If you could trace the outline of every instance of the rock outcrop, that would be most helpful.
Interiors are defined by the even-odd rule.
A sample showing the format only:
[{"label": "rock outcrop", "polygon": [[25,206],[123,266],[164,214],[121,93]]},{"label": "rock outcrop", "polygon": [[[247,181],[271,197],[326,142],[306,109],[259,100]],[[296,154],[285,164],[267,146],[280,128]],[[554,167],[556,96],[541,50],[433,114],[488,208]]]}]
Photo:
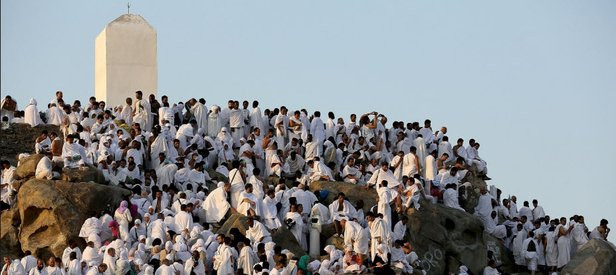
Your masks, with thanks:
[{"label": "rock outcrop", "polygon": [[34,153],[34,145],[37,138],[43,130],[47,130],[49,133],[56,132],[62,139],[62,133],[59,127],[54,125],[40,125],[36,127],[32,127],[28,124],[11,124],[9,128],[0,131],[0,155],[3,159],[9,160],[13,165],[17,165],[17,155],[23,153]]},{"label": "rock outcrop", "polygon": [[377,204],[377,195],[374,189],[365,189],[355,184],[340,182],[326,182],[319,181],[310,183],[310,190],[314,192],[318,190],[327,190],[329,193],[326,199],[322,202],[327,206],[333,202],[336,199],[339,192],[343,192],[350,202],[354,205],[360,200],[363,200],[364,204],[363,210],[366,212],[373,206]]},{"label": "rock outcrop", "polygon": [[[421,260],[422,268],[430,274],[448,274],[448,272],[456,272],[462,263],[475,273],[481,273],[487,262],[488,251],[492,251],[494,258],[504,271],[511,270],[513,266],[512,256],[500,241],[485,233],[482,222],[474,216],[464,211],[446,207],[441,204],[433,204],[424,201],[418,211],[412,208],[404,214],[408,216],[407,231],[404,239],[411,243]],[[330,191],[324,202],[327,206],[335,199],[338,192],[344,192],[349,201],[355,204],[359,199],[364,201],[364,211],[368,211],[377,201],[377,195],[374,189],[365,189],[353,184],[337,182],[315,182],[310,185],[311,192],[324,189]],[[486,186],[483,180],[469,175],[466,180],[471,182],[471,188],[467,188],[468,194],[466,203],[467,207],[474,210],[479,192],[480,187]],[[341,238],[333,236],[335,232],[332,225],[322,226],[322,238],[326,238],[325,244],[333,244],[339,249],[343,249],[343,243]]]},{"label": "rock outcrop", "polygon": [[19,165],[16,169],[14,177],[16,178],[14,179],[27,179],[27,178],[35,176],[36,168],[39,161],[43,158],[43,154],[34,154],[29,156],[28,156],[21,159]]},{"label": "rock outcrop", "polygon": [[586,274],[601,275],[616,274],[616,248],[612,245],[604,240],[593,239],[580,248],[570,261],[559,274],[572,275],[579,275]]},{"label": "rock outcrop", "polygon": [[12,258],[19,256],[19,251],[21,250],[19,240],[19,231],[20,217],[19,212],[17,208],[12,208],[6,211],[2,211],[0,215],[1,216],[0,233],[0,256],[8,256]]},{"label": "rock outcrop", "polygon": [[408,210],[407,214],[409,218],[405,239],[411,242],[421,260],[423,269],[432,274],[447,274],[458,269],[460,264],[464,264],[475,273],[479,273],[487,263],[487,247],[483,232],[483,226],[480,220],[465,212],[437,204],[423,203],[418,211],[413,208]]},{"label": "rock outcrop", "polygon": [[[270,231],[272,239],[276,244],[281,246],[283,249],[287,249],[292,252],[295,256],[299,257],[306,254],[290,231],[284,226],[275,231]],[[239,214],[232,214],[216,232],[220,234],[230,235],[231,229],[236,228],[242,235],[246,235],[247,225],[247,217],[243,215]]]},{"label": "rock outcrop", "polygon": [[45,258],[51,255],[60,257],[69,240],[78,238],[79,231],[84,221],[95,213],[104,209],[109,205],[113,207],[118,206],[123,197],[129,194],[128,190],[92,183],[74,183],[62,181],[55,181],[31,179],[22,185],[18,194],[17,207],[19,214],[19,242],[22,251],[28,250]]},{"label": "rock outcrop", "polygon": [[71,169],[67,168],[63,169],[61,175],[61,180],[69,182],[93,182],[103,184],[105,184],[105,180],[104,176],[100,170],[94,167],[85,166],[87,167],[73,168]]}]

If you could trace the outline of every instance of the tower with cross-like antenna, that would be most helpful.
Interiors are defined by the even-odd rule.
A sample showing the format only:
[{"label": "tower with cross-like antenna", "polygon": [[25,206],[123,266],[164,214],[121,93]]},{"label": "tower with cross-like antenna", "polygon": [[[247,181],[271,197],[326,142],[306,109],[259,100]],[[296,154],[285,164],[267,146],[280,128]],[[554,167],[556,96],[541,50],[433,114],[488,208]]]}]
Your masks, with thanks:
[{"label": "tower with cross-like antenna", "polygon": [[108,106],[112,107],[124,104],[127,97],[134,97],[135,91],[141,90],[146,98],[150,94],[156,95],[157,89],[157,36],[156,31],[142,16],[135,14],[130,14],[130,3],[127,3],[127,13],[108,23],[95,40],[95,95],[97,99],[105,101]]}]

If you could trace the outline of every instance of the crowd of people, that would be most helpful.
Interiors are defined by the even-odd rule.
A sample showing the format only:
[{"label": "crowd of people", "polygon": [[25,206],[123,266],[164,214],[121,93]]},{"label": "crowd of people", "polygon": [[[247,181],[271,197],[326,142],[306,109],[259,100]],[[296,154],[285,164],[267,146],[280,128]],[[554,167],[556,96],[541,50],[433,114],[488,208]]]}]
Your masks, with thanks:
[{"label": "crowd of people", "polygon": [[[32,151],[43,156],[36,168],[35,177],[39,179],[57,179],[63,169],[100,169],[108,185],[129,189],[132,193],[119,205],[85,220],[79,235],[88,245],[82,250],[73,239],[60,258],[38,259],[27,250],[21,259],[5,259],[2,274],[186,274],[333,274],[371,272],[377,274],[391,274],[393,267],[406,274],[424,268],[408,239],[406,209],[421,211],[421,204],[438,202],[462,212],[466,210],[470,175],[489,181],[487,162],[479,156],[480,142],[459,138],[450,144],[446,126],[433,131],[430,119],[420,122],[389,121],[385,115],[374,112],[350,116],[348,121],[330,111],[323,120],[319,111],[310,113],[305,109],[291,111],[285,107],[261,110],[259,102],[229,100],[225,109],[215,105],[208,108],[203,98],[170,104],[167,96],[146,98],[140,90],[122,106],[109,106],[93,97],[83,107],[80,101],[65,102],[60,90],[43,111],[33,98],[22,111],[9,95],[1,103],[3,129],[15,123],[59,125],[59,132],[41,131]],[[518,210],[516,197],[501,199],[499,190],[483,188],[474,213],[483,223],[485,230],[512,251],[520,269],[558,271],[589,238],[607,239],[609,229],[605,220],[590,233],[581,216],[551,220],[534,199],[532,210],[526,201]],[[378,203],[364,211],[364,202],[351,203],[343,192],[336,194],[336,200],[326,206],[327,190],[309,191],[314,181],[346,182],[377,191]],[[313,223],[332,224],[344,244],[342,251],[331,245],[324,247],[309,241],[309,231]],[[304,253],[315,250],[325,258],[296,255],[273,242],[272,234],[283,227],[289,229]],[[15,204],[17,191],[12,185],[15,168],[7,161],[2,161],[2,210]],[[246,233],[215,234],[215,230],[235,212],[247,216]],[[500,274],[495,259],[489,259],[483,274]],[[228,179],[217,182],[211,176],[212,170]],[[468,268],[461,266],[458,274],[466,274]]]}]

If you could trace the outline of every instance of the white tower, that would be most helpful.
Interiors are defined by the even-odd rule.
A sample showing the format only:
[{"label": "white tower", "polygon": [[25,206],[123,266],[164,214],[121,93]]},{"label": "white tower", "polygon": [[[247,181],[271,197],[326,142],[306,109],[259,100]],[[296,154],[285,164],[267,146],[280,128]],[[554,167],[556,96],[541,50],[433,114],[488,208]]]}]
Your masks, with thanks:
[{"label": "white tower", "polygon": [[109,108],[124,104],[127,97],[134,97],[135,91],[142,90],[145,99],[150,94],[156,95],[157,87],[157,36],[156,31],[141,15],[131,14],[124,14],[108,24],[97,37],[95,41],[95,95],[98,100],[104,100]]}]

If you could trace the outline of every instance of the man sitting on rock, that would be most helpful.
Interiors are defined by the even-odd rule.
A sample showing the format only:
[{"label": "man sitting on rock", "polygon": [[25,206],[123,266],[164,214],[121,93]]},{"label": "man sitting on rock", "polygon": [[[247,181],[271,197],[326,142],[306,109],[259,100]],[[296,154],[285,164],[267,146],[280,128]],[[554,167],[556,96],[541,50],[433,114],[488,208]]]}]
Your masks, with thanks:
[{"label": "man sitting on rock", "polygon": [[85,157],[86,159],[85,149],[79,144],[74,142],[76,138],[72,135],[67,135],[66,140],[63,146],[62,151],[62,158],[64,162],[64,168],[76,168],[85,166]]},{"label": "man sitting on rock", "polygon": [[51,157],[51,152],[48,151],[43,154],[43,156],[39,161],[36,167],[35,173],[35,177],[38,179],[48,179],[46,180],[58,179],[61,175],[57,172],[53,171],[53,167]]}]

